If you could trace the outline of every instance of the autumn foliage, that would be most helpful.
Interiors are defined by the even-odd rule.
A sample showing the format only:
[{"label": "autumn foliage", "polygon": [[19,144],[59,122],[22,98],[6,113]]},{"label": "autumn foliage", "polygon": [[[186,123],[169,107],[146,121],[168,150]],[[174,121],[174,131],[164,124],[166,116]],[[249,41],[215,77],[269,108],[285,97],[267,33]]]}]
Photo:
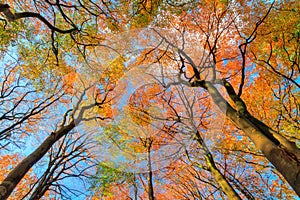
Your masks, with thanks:
[{"label": "autumn foliage", "polygon": [[129,0],[104,1],[96,0],[57,1],[7,0],[0,3],[0,199],[129,199],[162,199],[166,200],[181,199],[293,199],[300,195],[300,105],[300,5],[297,0],[277,1],[212,0],[192,1],[144,0]]}]

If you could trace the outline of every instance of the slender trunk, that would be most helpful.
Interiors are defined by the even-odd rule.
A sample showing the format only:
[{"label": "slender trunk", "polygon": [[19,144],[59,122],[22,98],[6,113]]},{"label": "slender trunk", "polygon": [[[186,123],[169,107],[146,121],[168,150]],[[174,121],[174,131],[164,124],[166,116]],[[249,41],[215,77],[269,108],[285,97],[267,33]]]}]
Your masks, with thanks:
[{"label": "slender trunk", "polygon": [[37,163],[48,151],[56,141],[57,141],[63,136],[71,131],[75,126],[75,124],[73,120],[71,123],[63,127],[57,131],[50,134],[39,147],[23,160],[13,169],[3,181],[0,185],[0,199],[3,200],[7,199],[17,185],[20,181],[30,169],[33,165]]},{"label": "slender trunk", "polygon": [[133,187],[134,193],[134,200],[138,200],[138,190],[136,178],[136,176],[134,173],[133,177],[134,175],[134,180],[132,181],[134,181],[133,185],[134,189]]},{"label": "slender trunk", "polygon": [[155,199],[154,197],[153,180],[152,181],[153,177],[152,171],[151,158],[151,152],[152,140],[147,138],[147,150],[148,164],[147,162],[148,166],[148,194],[149,200],[153,200]]},{"label": "slender trunk", "polygon": [[29,199],[30,200],[37,200],[44,196],[44,195],[48,190],[51,185],[51,184],[46,183],[48,182],[47,176],[48,177],[54,176],[53,175],[54,171],[51,171],[51,173],[49,168],[48,168],[41,179],[40,180],[38,185],[35,189],[33,193],[31,195]]},{"label": "slender trunk", "polygon": [[222,190],[226,195],[229,199],[236,200],[241,200],[241,199],[229,182],[228,182],[224,176],[219,170],[215,164],[212,154],[209,151],[201,137],[198,131],[197,130],[195,134],[198,144],[204,149],[206,156],[205,154],[205,159],[209,170],[213,176],[215,180],[219,185],[222,189]]},{"label": "slender trunk", "polygon": [[[213,85],[209,82],[202,82],[197,85],[206,89],[211,96],[214,102],[228,118],[250,138],[254,143],[257,148],[261,150],[266,157],[283,176],[298,195],[300,196],[300,163],[296,156],[299,152],[294,152],[288,147],[283,147],[284,144],[280,144],[281,140],[275,140],[270,137],[270,132],[265,130],[270,129],[269,127],[257,119],[250,115],[249,116],[239,115],[237,111],[227,102]],[[279,141],[280,145],[277,144]],[[272,136],[275,138],[277,136]]]},{"label": "slender trunk", "polygon": [[38,200],[42,198],[48,190],[50,186],[51,185],[48,185],[44,187],[38,188],[38,190],[35,190],[33,194],[30,196],[29,200]]},{"label": "slender trunk", "polygon": [[206,162],[209,168],[209,169],[213,176],[215,180],[220,186],[225,194],[226,194],[229,199],[236,200],[241,200],[241,198],[239,196],[228,181],[226,179],[216,166],[213,159],[211,154],[210,153],[205,156]]}]

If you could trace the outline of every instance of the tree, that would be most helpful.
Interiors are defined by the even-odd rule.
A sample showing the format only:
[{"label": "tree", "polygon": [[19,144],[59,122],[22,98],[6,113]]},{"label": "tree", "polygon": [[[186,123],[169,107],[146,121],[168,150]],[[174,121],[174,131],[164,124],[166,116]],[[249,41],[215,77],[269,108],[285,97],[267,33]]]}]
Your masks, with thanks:
[{"label": "tree", "polygon": [[[241,80],[238,89],[238,93],[236,93],[233,87],[226,79],[226,77],[221,80],[217,78],[216,70],[214,67],[217,66],[217,49],[218,41],[221,36],[223,30],[219,32],[217,28],[216,35],[213,35],[213,44],[210,40],[210,35],[206,35],[207,39],[205,45],[209,47],[209,55],[212,55],[213,60],[213,74],[211,80],[203,79],[201,76],[201,68],[193,63],[189,63],[193,70],[193,77],[186,82],[188,84],[193,87],[200,87],[206,90],[211,96],[213,100],[233,123],[239,128],[246,133],[246,134],[264,154],[276,168],[283,175],[298,194],[299,182],[296,177],[299,172],[298,157],[299,159],[299,148],[296,147],[295,143],[291,142],[261,121],[259,120],[249,113],[245,103],[241,98],[242,93],[245,80],[246,62],[246,48],[258,35],[257,31],[260,25],[267,17],[274,5],[274,3],[272,3],[266,13],[257,22],[249,36],[244,38],[245,42],[239,45],[242,60],[241,71]],[[213,84],[223,84],[228,96],[229,96],[236,108],[235,110],[230,104],[219,92]],[[178,53],[183,56],[189,61],[192,59],[179,48]],[[226,13],[222,13],[216,15],[216,18],[221,17]],[[168,41],[166,42],[173,46],[175,45]],[[220,24],[216,24],[216,27],[219,28]]]},{"label": "tree", "polygon": [[[71,135],[67,135],[62,138],[62,140],[55,144],[50,150],[48,156],[47,164],[46,168],[42,174],[35,183],[31,187],[27,194],[23,196],[23,199],[30,196],[29,200],[30,199],[39,199],[44,196],[53,197],[66,198],[64,199],[70,198],[74,195],[79,196],[84,196],[86,191],[80,191],[80,186],[79,179],[84,184],[88,178],[92,175],[93,168],[94,168],[97,162],[96,158],[94,158],[91,152],[94,147],[93,142],[89,139],[90,135],[87,136],[83,135],[79,135],[73,132]],[[77,184],[70,186],[65,182],[72,182],[75,177]]]},{"label": "tree", "polygon": [[[8,199],[20,199],[28,192],[30,188],[27,186],[29,186],[33,185],[36,180],[36,179],[35,175],[32,174],[32,170],[27,174],[26,174],[22,180],[17,186],[16,192]],[[0,177],[1,181],[4,179],[6,174],[14,167],[19,163],[21,159],[19,155],[17,154],[13,154],[11,155],[5,155],[1,156],[1,161],[0,166],[1,172]]]}]

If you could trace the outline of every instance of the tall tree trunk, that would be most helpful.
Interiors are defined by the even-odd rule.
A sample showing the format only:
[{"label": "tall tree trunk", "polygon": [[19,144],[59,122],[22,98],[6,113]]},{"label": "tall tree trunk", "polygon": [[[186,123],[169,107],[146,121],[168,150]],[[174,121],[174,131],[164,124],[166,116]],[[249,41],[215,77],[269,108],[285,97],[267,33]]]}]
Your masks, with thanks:
[{"label": "tall tree trunk", "polygon": [[241,200],[241,198],[239,196],[228,181],[226,179],[222,173],[219,170],[216,166],[213,159],[211,154],[210,153],[205,156],[206,162],[210,171],[212,174],[215,180],[220,186],[225,194],[227,195],[228,199],[237,200]]},{"label": "tall tree trunk", "polygon": [[202,139],[201,136],[198,131],[196,131],[195,136],[196,139],[198,143],[204,150],[206,155],[205,154],[205,159],[209,170],[214,178],[214,179],[219,185],[222,189],[222,190],[226,195],[229,199],[235,200],[239,200],[241,199],[232,186],[226,179],[222,173],[219,170],[215,164],[213,157],[209,150]]},{"label": "tall tree trunk", "polygon": [[13,169],[3,181],[0,185],[0,199],[3,200],[7,199],[17,185],[34,164],[35,164],[45,155],[55,142],[68,133],[75,127],[75,123],[73,120],[67,125],[62,127],[57,131],[50,134],[39,147],[23,160]]},{"label": "tall tree trunk", "polygon": [[155,199],[154,196],[153,179],[152,169],[151,160],[151,154],[152,140],[149,138],[146,139],[147,154],[148,160],[147,158],[148,162],[147,160],[148,168],[148,178],[147,176],[148,182],[148,196],[149,200],[153,200]]},{"label": "tall tree trunk", "polygon": [[198,81],[192,86],[198,86],[202,87],[207,90],[215,104],[219,107],[224,114],[253,141],[256,147],[261,150],[266,157],[283,176],[298,195],[300,196],[300,165],[299,158],[297,158],[298,151],[296,152],[280,143],[281,141],[277,139],[273,134],[269,132],[270,128],[262,122],[250,115],[239,114],[222,96],[212,83],[205,81]]}]

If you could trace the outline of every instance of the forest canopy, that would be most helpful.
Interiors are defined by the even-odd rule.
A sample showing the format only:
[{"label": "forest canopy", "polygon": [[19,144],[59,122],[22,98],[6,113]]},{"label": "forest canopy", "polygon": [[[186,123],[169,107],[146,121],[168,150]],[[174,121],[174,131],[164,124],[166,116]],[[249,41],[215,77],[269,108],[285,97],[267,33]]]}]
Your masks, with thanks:
[{"label": "forest canopy", "polygon": [[208,0],[128,0],[47,0],[43,1],[29,0],[4,0],[0,6],[0,199],[147,199],[152,200],[197,199],[297,199],[300,195],[300,33],[300,3],[295,0],[280,1]]}]

